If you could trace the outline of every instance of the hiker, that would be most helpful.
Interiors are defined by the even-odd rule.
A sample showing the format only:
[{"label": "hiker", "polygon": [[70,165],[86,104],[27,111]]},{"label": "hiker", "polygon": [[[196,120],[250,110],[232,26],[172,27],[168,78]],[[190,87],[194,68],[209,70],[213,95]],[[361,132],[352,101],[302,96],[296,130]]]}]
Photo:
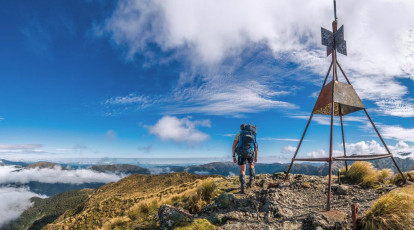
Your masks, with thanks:
[{"label": "hiker", "polygon": [[[242,124],[240,127],[241,131],[236,135],[233,144],[232,151],[233,161],[239,165],[240,169],[240,173],[239,178],[241,185],[241,193],[244,194],[245,190],[245,180],[246,164],[246,160],[249,164],[249,182],[247,183],[247,187],[251,187],[254,179],[255,179],[255,175],[254,162],[257,162],[258,153],[258,149],[256,141],[256,126],[252,125],[248,125]],[[238,156],[236,160],[236,152]]]}]

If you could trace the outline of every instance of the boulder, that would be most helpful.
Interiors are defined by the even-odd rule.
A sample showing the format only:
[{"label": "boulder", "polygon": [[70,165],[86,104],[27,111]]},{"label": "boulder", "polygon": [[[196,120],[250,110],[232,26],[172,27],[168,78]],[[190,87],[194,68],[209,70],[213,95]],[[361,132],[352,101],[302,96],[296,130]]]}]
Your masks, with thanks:
[{"label": "boulder", "polygon": [[347,195],[349,191],[349,187],[345,185],[339,185],[336,190],[336,194],[341,195]]},{"label": "boulder", "polygon": [[174,229],[175,227],[182,226],[188,224],[192,222],[192,215],[185,211],[185,210],[173,207],[174,206],[164,204],[160,207],[158,212],[160,227],[160,229],[165,230]]},{"label": "boulder", "polygon": [[223,193],[216,198],[215,202],[216,206],[221,208],[225,208],[229,207],[231,203],[232,203],[234,199],[234,195],[230,193]]},{"label": "boulder", "polygon": [[317,230],[321,229],[330,230],[342,230],[346,229],[346,214],[342,212],[336,210],[332,210],[330,211],[322,212],[310,214],[304,221],[303,224],[303,229],[310,230]]}]

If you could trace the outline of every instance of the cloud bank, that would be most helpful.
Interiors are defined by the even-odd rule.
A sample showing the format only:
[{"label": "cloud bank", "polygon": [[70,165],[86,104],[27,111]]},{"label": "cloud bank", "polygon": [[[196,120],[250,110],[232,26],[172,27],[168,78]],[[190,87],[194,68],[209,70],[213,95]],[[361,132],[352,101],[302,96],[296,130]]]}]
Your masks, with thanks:
[{"label": "cloud bank", "polygon": [[30,202],[30,198],[35,197],[40,197],[44,198],[46,197],[32,192],[27,189],[29,188],[0,187],[0,227],[5,224],[19,217],[23,211],[30,207],[33,204]]},{"label": "cloud bank", "polygon": [[47,183],[63,183],[72,184],[95,183],[108,183],[117,181],[122,178],[122,176],[106,173],[96,172],[92,170],[86,169],[64,170],[59,166],[55,166],[54,168],[24,168],[22,169],[16,168],[13,166],[8,165],[4,166],[0,166],[0,184],[6,184],[13,183],[26,184],[32,181],[36,182]]}]

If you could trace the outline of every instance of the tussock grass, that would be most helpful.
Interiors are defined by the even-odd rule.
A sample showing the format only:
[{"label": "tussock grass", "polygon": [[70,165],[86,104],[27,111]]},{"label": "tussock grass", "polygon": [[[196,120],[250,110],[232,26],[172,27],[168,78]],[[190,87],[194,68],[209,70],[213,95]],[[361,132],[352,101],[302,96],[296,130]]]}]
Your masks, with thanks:
[{"label": "tussock grass", "polygon": [[[400,185],[402,182],[402,178],[400,174],[397,174],[389,180],[389,183],[397,185]],[[409,178],[407,174],[410,174],[413,178],[414,176],[414,171],[408,171],[410,172],[405,172],[403,173],[408,181]]]},{"label": "tussock grass", "polygon": [[146,202],[142,202],[134,206],[129,210],[128,215],[128,216],[131,220],[135,220],[139,218],[146,220],[151,215],[156,214],[160,206],[157,200],[154,199]]},{"label": "tussock grass", "polygon": [[387,179],[393,175],[391,169],[385,169],[379,170],[375,169],[372,163],[364,161],[359,161],[352,164],[349,168],[347,175],[345,167],[340,170],[340,174],[346,179],[353,182],[358,183],[365,187],[376,187],[381,183],[385,183]]},{"label": "tussock grass", "polygon": [[217,227],[211,224],[208,220],[204,219],[195,219],[193,223],[186,226],[178,227],[174,229],[179,230],[195,230],[193,229],[202,230],[212,230],[217,229]]},{"label": "tussock grass", "polygon": [[414,186],[407,186],[409,187],[400,188],[393,191],[379,198],[374,204],[361,221],[362,228],[368,230],[410,230],[414,225]]},{"label": "tussock grass", "polygon": [[188,210],[189,210],[190,213],[194,214],[200,212],[206,205],[212,201],[212,200],[216,195],[217,186],[215,182],[216,181],[209,180],[204,182],[192,193],[185,195],[182,200],[184,203],[184,208]]},{"label": "tussock grass", "polygon": [[381,183],[385,183],[387,179],[391,178],[393,175],[393,173],[391,169],[383,169],[379,171],[379,180]]}]

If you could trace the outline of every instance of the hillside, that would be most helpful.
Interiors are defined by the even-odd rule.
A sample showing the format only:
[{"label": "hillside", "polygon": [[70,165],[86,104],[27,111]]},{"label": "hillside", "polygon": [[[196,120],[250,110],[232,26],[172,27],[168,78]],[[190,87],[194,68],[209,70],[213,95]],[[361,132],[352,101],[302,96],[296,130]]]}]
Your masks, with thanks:
[{"label": "hillside", "polygon": [[72,210],[66,212],[51,224],[47,225],[44,229],[62,229],[66,228],[73,229],[93,229],[97,227],[101,227],[115,225],[128,229],[144,228],[145,227],[149,228],[155,224],[151,219],[155,220],[156,213],[144,221],[136,216],[134,213],[144,203],[153,202],[170,202],[175,197],[195,190],[203,181],[210,180],[216,181],[220,177],[211,177],[182,173],[171,173],[173,174],[155,175],[142,175],[134,174],[122,179],[118,182],[105,185],[96,190],[89,199],[76,209]]},{"label": "hillside", "polygon": [[140,174],[150,174],[150,171],[147,169],[143,168],[139,166],[126,164],[114,164],[110,165],[94,165],[90,167],[91,169],[99,172],[114,173],[118,173],[131,174],[135,173]]},{"label": "hillside", "polygon": [[67,211],[53,222],[42,228],[47,230],[62,229],[168,229],[174,226],[178,229],[317,229],[318,225],[324,229],[351,229],[351,205],[357,203],[359,208],[359,216],[363,216],[373,203],[382,194],[397,188],[393,185],[385,185],[375,188],[366,188],[354,183],[339,185],[333,179],[332,212],[324,212],[326,208],[326,195],[327,177],[310,176],[299,174],[291,175],[288,181],[283,181],[284,174],[278,173],[272,175],[266,174],[259,175],[253,188],[249,189],[246,194],[238,194],[239,188],[239,182],[236,176],[231,177],[203,176],[185,173],[172,173],[160,175],[140,175],[134,174],[123,179],[118,182],[105,185],[96,190],[86,201],[76,208]]},{"label": "hillside", "polygon": [[7,230],[13,230],[20,229],[18,230],[29,229],[33,230],[36,229],[40,229],[49,223],[53,222],[56,218],[63,214],[67,210],[76,208],[79,205],[87,200],[94,190],[90,189],[81,189],[83,190],[72,191],[68,191],[52,197],[43,199],[36,197],[32,198],[33,206],[23,212],[21,216],[16,220],[3,227],[2,229]]},{"label": "hillside", "polygon": [[59,164],[57,164],[50,162],[40,161],[42,162],[38,162],[28,165],[27,168],[52,168],[58,165]]}]

